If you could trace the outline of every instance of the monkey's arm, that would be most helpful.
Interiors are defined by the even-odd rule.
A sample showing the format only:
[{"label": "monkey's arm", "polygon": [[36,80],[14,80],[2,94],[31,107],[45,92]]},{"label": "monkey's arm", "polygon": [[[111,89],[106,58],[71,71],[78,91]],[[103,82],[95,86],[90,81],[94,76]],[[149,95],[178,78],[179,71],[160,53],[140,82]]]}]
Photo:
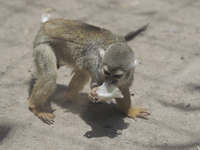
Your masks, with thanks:
[{"label": "monkey's arm", "polygon": [[103,83],[103,81],[99,74],[99,72],[97,75],[93,74],[91,76],[91,81],[90,86],[91,90],[88,96],[89,98],[92,102],[96,102],[98,99],[98,94],[96,92],[99,86],[101,86]]},{"label": "monkey's arm", "polygon": [[137,121],[136,118],[138,117],[146,119],[148,119],[146,115],[144,114],[150,115],[150,112],[146,109],[140,107],[136,108],[132,108],[131,100],[130,96],[129,87],[125,85],[126,86],[120,87],[120,89],[121,91],[124,96],[123,98],[117,98],[115,99],[117,103],[117,108],[127,115],[127,116],[132,118],[136,121]]},{"label": "monkey's arm", "polygon": [[150,23],[147,24],[141,28],[137,29],[139,30],[133,31],[132,31],[125,36],[124,37],[126,41],[127,42],[133,39],[139,34],[144,31],[145,31],[149,24]]}]

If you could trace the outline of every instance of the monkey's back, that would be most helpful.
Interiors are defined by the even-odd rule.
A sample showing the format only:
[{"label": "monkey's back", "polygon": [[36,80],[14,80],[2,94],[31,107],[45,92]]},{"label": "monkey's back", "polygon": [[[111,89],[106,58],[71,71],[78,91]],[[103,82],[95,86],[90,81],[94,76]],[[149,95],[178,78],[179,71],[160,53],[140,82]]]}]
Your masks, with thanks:
[{"label": "monkey's back", "polygon": [[97,50],[100,48],[104,49],[104,50],[110,45],[117,42],[125,42],[125,39],[123,37],[113,34],[111,31],[91,25],[88,24],[78,20],[69,20],[57,19],[55,20],[49,21],[42,25],[35,39],[34,47],[41,43],[49,43],[55,50],[59,49],[70,54],[76,60],[79,65],[84,65],[85,59],[89,60],[93,58],[93,56],[98,55]]},{"label": "monkey's back", "polygon": [[124,38],[116,35],[111,32],[108,30],[91,25],[88,24],[78,20],[70,20],[56,19],[58,20],[54,20],[46,22],[40,29],[38,33],[37,37],[43,35],[41,40],[41,38],[39,38],[36,42],[35,40],[35,44],[38,44],[42,42],[49,41],[56,42],[56,40],[60,40],[74,43],[78,45],[86,46],[94,43],[98,45],[99,46],[104,46],[101,48],[107,47],[111,44],[117,42],[125,42]]}]

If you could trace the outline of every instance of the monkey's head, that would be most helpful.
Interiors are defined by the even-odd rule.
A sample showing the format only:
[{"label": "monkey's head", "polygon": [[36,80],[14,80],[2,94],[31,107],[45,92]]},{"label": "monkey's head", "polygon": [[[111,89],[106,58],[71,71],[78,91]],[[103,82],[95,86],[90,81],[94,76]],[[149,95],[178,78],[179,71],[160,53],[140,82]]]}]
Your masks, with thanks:
[{"label": "monkey's head", "polygon": [[131,84],[133,80],[134,68],[135,66],[139,64],[139,61],[134,59],[134,53],[132,49],[125,43],[115,43],[111,45],[104,51],[103,49],[99,49],[102,60],[102,62],[100,65],[100,70],[101,74],[104,79],[104,81],[108,83],[109,84],[113,84],[119,87],[120,86],[124,84]]}]

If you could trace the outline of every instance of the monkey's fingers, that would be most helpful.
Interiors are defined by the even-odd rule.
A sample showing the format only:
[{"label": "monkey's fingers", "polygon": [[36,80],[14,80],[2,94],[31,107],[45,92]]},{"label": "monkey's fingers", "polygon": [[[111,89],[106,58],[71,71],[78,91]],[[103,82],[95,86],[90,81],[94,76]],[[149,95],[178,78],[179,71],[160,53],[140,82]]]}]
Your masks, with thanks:
[{"label": "monkey's fingers", "polygon": [[95,102],[95,98],[90,94],[89,93],[88,97],[94,104]]},{"label": "monkey's fingers", "polygon": [[97,101],[98,101],[98,94],[96,92],[98,88],[99,87],[96,87],[92,89],[88,96],[90,100],[94,103]]},{"label": "monkey's fingers", "polygon": [[136,121],[138,120],[136,119],[137,117],[147,119],[148,120],[147,114],[148,115],[150,115],[150,113],[148,109],[145,109],[140,107],[138,108],[131,108],[128,113],[127,115],[132,118]]},{"label": "monkey's fingers", "polygon": [[88,98],[94,103],[96,103],[98,101],[98,97],[94,96],[90,94],[89,94]]},{"label": "monkey's fingers", "polygon": [[[49,124],[53,124],[54,122],[54,120],[55,116],[51,113],[39,113],[38,116],[43,122]],[[54,111],[55,111],[55,110],[54,109]]]},{"label": "monkey's fingers", "polygon": [[151,114],[148,109],[142,108],[143,107],[139,107],[134,109],[138,109],[138,110],[140,113],[144,113],[150,115]]}]

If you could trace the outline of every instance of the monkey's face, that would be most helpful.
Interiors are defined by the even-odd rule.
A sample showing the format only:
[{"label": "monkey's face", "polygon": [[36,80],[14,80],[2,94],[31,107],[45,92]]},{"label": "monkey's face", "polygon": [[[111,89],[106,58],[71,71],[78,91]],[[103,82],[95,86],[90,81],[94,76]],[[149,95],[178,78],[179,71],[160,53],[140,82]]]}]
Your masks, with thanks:
[{"label": "monkey's face", "polygon": [[108,83],[109,84],[113,84],[119,87],[120,86],[124,84],[126,84],[131,85],[131,84],[133,80],[134,69],[137,64],[138,64],[138,60],[134,60],[134,54],[132,49],[125,43],[116,43],[109,46],[106,51],[105,51],[101,49],[100,51],[99,49],[102,60],[102,62],[100,66],[100,72],[104,81]]},{"label": "monkey's face", "polygon": [[112,84],[118,87],[129,82],[133,77],[134,69],[134,67],[132,67],[128,70],[127,71],[120,69],[114,70],[110,70],[108,66],[106,65],[104,65],[101,69],[101,74],[105,82],[109,83],[107,84]]}]

